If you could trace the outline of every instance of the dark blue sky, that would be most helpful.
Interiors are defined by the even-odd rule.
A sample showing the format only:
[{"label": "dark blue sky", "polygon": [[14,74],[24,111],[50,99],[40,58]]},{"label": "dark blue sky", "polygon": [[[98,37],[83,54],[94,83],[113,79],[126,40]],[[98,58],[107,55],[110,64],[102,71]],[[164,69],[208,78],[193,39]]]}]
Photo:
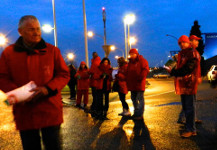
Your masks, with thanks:
[{"label": "dark blue sky", "polygon": [[[123,19],[126,14],[133,13],[136,15],[136,22],[131,26],[130,30],[131,35],[136,37],[138,41],[136,45],[132,47],[138,48],[140,54],[142,54],[148,61],[150,66],[161,66],[168,60],[169,50],[179,50],[177,42],[174,38],[165,35],[168,34],[175,36],[177,38],[184,34],[189,35],[191,27],[193,24],[194,20],[198,20],[201,27],[201,32],[217,32],[217,0],[164,0],[166,1],[158,0],[149,1],[145,0],[86,0],[87,29],[93,31],[98,34],[103,36],[103,29],[102,12],[101,8],[104,6],[106,8],[107,20],[106,24],[107,28],[107,44],[113,44],[117,47],[124,50],[124,30]],[[57,23],[58,45],[64,57],[68,51],[73,51],[76,55],[76,61],[79,63],[85,59],[83,23],[82,0],[55,0],[56,18]],[[10,42],[13,43],[18,38],[17,27],[18,22],[21,16],[26,15],[35,15],[39,20],[42,25],[47,23],[53,25],[52,0],[1,0],[0,5],[0,33],[6,34]],[[102,50],[103,40],[102,38],[96,36],[93,38],[88,40],[89,60],[93,51],[97,51],[101,57],[104,57],[104,51]],[[47,42],[54,44],[53,31],[51,34],[43,33],[42,36]],[[114,58],[115,55],[121,55],[120,50],[115,52],[111,52],[109,57],[113,63],[114,67],[116,64]]]}]

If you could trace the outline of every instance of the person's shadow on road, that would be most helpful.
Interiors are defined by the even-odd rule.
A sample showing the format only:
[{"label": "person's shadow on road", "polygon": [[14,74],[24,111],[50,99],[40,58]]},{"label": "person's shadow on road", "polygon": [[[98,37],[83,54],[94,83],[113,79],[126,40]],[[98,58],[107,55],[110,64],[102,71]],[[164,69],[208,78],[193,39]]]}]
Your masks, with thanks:
[{"label": "person's shadow on road", "polygon": [[151,140],[149,131],[146,125],[145,124],[144,120],[134,120],[134,124],[135,124],[133,129],[133,133],[131,137],[132,149],[133,150],[154,150],[156,149],[153,144]]}]

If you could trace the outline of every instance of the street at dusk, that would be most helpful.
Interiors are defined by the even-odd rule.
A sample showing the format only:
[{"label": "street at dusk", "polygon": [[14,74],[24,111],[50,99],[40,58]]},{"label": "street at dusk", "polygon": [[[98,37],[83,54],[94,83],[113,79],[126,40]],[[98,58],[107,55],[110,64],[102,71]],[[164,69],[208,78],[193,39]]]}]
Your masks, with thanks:
[{"label": "street at dusk", "polygon": [[[203,149],[212,150],[217,149],[216,141],[217,125],[217,100],[216,89],[212,89],[206,79],[198,88],[196,111],[198,118],[202,120],[202,124],[196,124],[198,136],[185,139],[180,137],[180,132],[184,129],[184,125],[177,124],[178,115],[181,109],[180,97],[174,94],[174,85],[173,78],[165,79],[155,79],[151,78],[147,80],[150,84],[146,90],[145,95],[145,106],[144,121],[134,121],[129,118],[125,118],[117,115],[122,111],[121,103],[118,98],[117,93],[110,93],[110,106],[108,114],[108,120],[101,121],[93,119],[90,115],[84,112],[83,110],[70,105],[64,105],[64,122],[61,129],[63,149],[66,150],[95,150],[110,149],[114,150],[118,149],[123,150],[131,149],[136,150],[150,150],[154,149],[165,150],[198,150]],[[15,130],[11,109],[12,108],[1,103],[0,132],[0,150],[21,150],[21,143],[18,131]],[[127,96],[131,112],[134,112],[130,98],[129,92]],[[63,96],[63,101],[68,101],[69,95],[65,93]],[[89,93],[90,100],[88,106],[91,102],[92,97]]]}]

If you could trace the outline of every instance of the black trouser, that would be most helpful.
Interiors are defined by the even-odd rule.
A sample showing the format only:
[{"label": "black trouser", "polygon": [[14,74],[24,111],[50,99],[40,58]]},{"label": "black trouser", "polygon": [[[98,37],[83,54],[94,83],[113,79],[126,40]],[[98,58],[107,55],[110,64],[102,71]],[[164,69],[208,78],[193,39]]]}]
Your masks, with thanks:
[{"label": "black trouser", "polygon": [[59,150],[63,149],[61,147],[60,128],[60,126],[50,126],[52,127],[48,127],[40,129],[30,130],[20,131],[20,136],[22,141],[23,149],[26,150],[41,150],[41,139],[40,132],[41,130],[42,139],[46,150]]},{"label": "black trouser", "polygon": [[[97,90],[97,110],[102,111],[108,111],[109,105],[109,91],[99,90]],[[105,95],[105,104],[103,107],[103,95]]]},{"label": "black trouser", "polygon": [[96,110],[97,96],[97,92],[96,87],[91,87],[92,91],[92,93],[93,101],[91,106],[91,110]]},{"label": "black trouser", "polygon": [[126,102],[125,97],[126,99],[126,94],[118,92],[119,96],[120,99],[122,103],[123,109],[129,110],[128,104]]},{"label": "black trouser", "polygon": [[75,98],[76,96],[76,89],[75,88],[76,84],[71,84],[69,85],[70,91],[70,98]]}]

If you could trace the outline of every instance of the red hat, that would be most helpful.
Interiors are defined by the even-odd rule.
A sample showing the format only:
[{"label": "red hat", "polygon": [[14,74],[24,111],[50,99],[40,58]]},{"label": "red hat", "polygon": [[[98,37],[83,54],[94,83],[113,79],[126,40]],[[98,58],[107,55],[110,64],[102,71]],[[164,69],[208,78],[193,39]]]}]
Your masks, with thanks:
[{"label": "red hat", "polygon": [[132,48],[131,50],[130,48],[129,55],[131,53],[138,54],[138,50],[134,48]]},{"label": "red hat", "polygon": [[85,65],[87,64],[83,61],[79,64],[81,65]]},{"label": "red hat", "polygon": [[200,40],[202,39],[194,35],[192,35],[188,38],[191,40],[195,39],[196,40]]},{"label": "red hat", "polygon": [[183,35],[178,39],[178,44],[180,44],[182,42],[190,43],[190,41],[188,37],[189,36]]}]

